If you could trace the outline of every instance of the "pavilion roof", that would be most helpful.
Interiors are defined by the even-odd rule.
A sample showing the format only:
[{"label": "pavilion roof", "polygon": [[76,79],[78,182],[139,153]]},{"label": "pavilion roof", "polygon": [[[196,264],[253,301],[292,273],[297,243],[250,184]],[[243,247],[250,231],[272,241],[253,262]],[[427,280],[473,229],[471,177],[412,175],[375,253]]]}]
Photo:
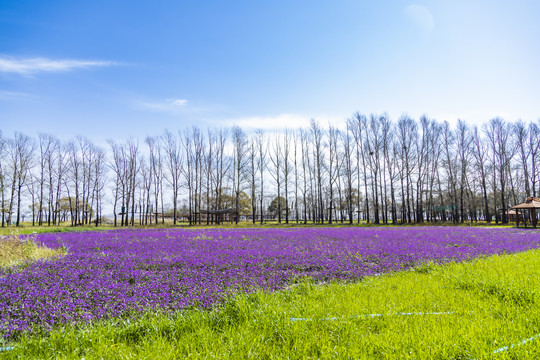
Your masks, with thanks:
[{"label": "pavilion roof", "polygon": [[511,209],[540,209],[540,199],[532,197],[527,197],[527,198],[524,203],[513,206]]}]

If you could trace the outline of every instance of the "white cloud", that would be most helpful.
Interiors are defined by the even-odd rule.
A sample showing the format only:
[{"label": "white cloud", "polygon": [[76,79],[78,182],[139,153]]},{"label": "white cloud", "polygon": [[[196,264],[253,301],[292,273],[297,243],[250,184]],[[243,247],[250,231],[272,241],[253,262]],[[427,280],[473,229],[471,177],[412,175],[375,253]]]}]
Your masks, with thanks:
[{"label": "white cloud", "polygon": [[67,71],[75,69],[86,69],[96,67],[110,66],[116,63],[108,61],[86,60],[78,60],[70,59],[56,60],[38,57],[28,58],[19,58],[7,56],[0,56],[0,72],[7,73],[14,73],[24,75],[28,75],[40,72],[56,72]]},{"label": "white cloud", "polygon": [[176,99],[170,98],[172,99],[167,99],[167,102],[172,105],[177,106],[182,106],[186,105],[188,101],[185,99]]},{"label": "white cloud", "polygon": [[32,97],[30,94],[19,92],[6,91],[0,90],[0,100],[22,99],[27,99]]},{"label": "white cloud", "polygon": [[432,14],[429,9],[423,6],[415,4],[411,4],[405,8],[405,12],[408,18],[419,28],[424,31],[429,32],[434,29],[434,20]]},{"label": "white cloud", "polygon": [[188,107],[188,100],[186,99],[168,98],[168,99],[156,101],[138,101],[137,105],[142,107],[148,109],[165,112],[183,112],[189,110],[194,110]]}]

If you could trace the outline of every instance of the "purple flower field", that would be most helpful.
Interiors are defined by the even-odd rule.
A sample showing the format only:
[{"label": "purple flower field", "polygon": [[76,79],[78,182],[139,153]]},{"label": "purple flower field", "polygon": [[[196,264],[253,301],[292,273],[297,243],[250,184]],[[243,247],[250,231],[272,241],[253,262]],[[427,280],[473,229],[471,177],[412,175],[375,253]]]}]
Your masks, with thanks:
[{"label": "purple flower field", "polygon": [[194,306],[206,308],[234,292],[282,289],[299,277],[310,276],[320,281],[325,281],[333,278],[351,280],[374,274],[403,270],[427,261],[461,261],[491,254],[516,252],[540,247],[540,232],[504,229],[453,227],[394,227],[390,228],[302,228],[294,229],[126,230],[40,234],[36,240],[52,248],[67,246],[69,254],[62,258],[37,262],[0,271],[0,329],[5,337],[18,332],[70,323],[87,322],[97,319],[124,316],[149,309],[172,311]]}]

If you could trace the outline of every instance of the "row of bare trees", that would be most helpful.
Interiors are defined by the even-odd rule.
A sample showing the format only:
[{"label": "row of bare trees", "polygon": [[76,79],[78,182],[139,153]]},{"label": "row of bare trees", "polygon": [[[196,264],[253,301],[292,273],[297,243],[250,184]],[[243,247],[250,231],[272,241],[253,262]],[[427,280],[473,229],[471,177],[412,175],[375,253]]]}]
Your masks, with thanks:
[{"label": "row of bare trees", "polygon": [[0,135],[0,193],[2,225],[19,225],[30,214],[34,224],[56,224],[67,219],[73,225],[99,224],[103,219],[103,209],[111,209],[113,225],[162,224],[168,216],[176,221],[182,217],[191,224],[210,222],[210,213],[228,210],[256,223],[274,216],[280,222],[360,222],[387,223],[491,221],[506,223],[508,207],[540,192],[540,129],[538,123],[518,121],[513,124],[496,117],[479,128],[460,120],[454,128],[423,115],[418,121],[404,114],[395,123],[386,114],[366,116],[355,112],[344,128],[324,127],[313,119],[308,128],[265,133],[260,130],[248,133],[237,127],[202,130],[194,127],[175,133],[167,130],[157,136],[148,136],[142,144],[132,139],[123,142],[111,141],[102,148],[83,136],[64,143],[51,135],[41,133],[37,140],[18,132],[11,138]]},{"label": "row of bare trees", "polygon": [[25,215],[24,202],[29,203],[33,223],[42,224],[55,224],[67,218],[66,206],[69,206],[69,215],[72,225],[88,224],[99,218],[103,204],[103,193],[106,182],[106,152],[82,136],[63,144],[52,135],[41,134],[37,140],[17,132],[13,138],[4,138],[0,132],[0,205],[2,226],[13,224],[19,225]]}]

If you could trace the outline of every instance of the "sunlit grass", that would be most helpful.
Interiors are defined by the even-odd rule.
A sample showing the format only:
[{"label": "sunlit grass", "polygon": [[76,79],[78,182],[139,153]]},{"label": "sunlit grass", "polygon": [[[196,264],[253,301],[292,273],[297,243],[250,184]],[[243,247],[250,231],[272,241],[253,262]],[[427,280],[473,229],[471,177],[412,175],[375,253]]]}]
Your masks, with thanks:
[{"label": "sunlit grass", "polygon": [[31,223],[24,223],[18,227],[14,226],[10,226],[0,227],[0,236],[10,235],[14,232],[21,235],[24,234],[35,234],[57,232],[80,231],[84,231],[107,230],[114,229],[114,226],[102,226],[96,227],[91,225],[79,226],[72,226],[67,222],[60,225],[49,226],[45,225],[41,226],[34,225],[33,227]]},{"label": "sunlit grass", "polygon": [[36,242],[34,237],[30,236],[22,237],[17,233],[13,233],[9,235],[0,236],[0,267],[10,267],[22,263],[35,260],[49,258],[64,255],[66,254],[66,250],[62,248],[60,249],[51,249],[41,245]]},{"label": "sunlit grass", "polygon": [[[266,221],[262,224],[244,220],[238,223],[224,222],[220,224],[212,224],[206,225],[206,221],[202,221],[200,225],[198,224],[189,225],[189,222],[181,221],[174,225],[171,219],[167,219],[163,225],[160,220],[158,224],[154,224],[140,225],[138,219],[133,226],[127,227],[140,229],[149,228],[185,228],[189,229],[216,228],[273,228],[296,227],[312,227],[316,226],[327,227],[392,227],[396,226],[400,227],[407,226],[457,226],[490,227],[504,228],[515,227],[515,223],[502,224],[488,223],[484,221],[458,223],[437,221],[435,222],[413,223],[409,224],[405,223],[400,223],[392,224],[391,221],[387,224],[377,224],[369,223],[362,220],[359,224],[356,219],[351,225],[346,221],[334,221],[331,225],[327,222],[323,223],[318,223],[311,221],[305,223],[302,221],[290,220],[287,225],[284,220],[280,223],[276,220],[270,220]],[[22,234],[81,231],[109,230],[127,228],[124,226],[114,226],[110,224],[102,224],[97,227],[93,224],[72,226],[70,222],[64,222],[59,225],[46,225],[40,226],[34,225],[30,222],[24,222],[19,227],[11,226],[0,227],[0,235],[8,235],[15,231]]]},{"label": "sunlit grass", "polygon": [[7,358],[164,359],[188,358],[259,359],[312,358],[369,359],[540,359],[540,337],[497,353],[497,349],[517,344],[540,333],[540,249],[522,253],[491,257],[458,264],[437,265],[427,264],[406,272],[369,277],[354,283],[345,284],[336,282],[318,284],[303,278],[289,289],[273,293],[262,292],[234,297],[210,311],[195,309],[185,310],[172,315],[149,313],[140,317],[106,320],[84,326],[66,326],[47,333],[28,335],[9,345],[15,349],[0,353]]}]

